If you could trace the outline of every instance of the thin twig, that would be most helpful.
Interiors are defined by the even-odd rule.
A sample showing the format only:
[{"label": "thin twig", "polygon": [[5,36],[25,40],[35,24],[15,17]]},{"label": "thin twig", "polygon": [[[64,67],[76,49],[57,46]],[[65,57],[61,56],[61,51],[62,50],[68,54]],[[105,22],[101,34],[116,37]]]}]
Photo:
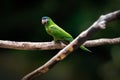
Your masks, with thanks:
[{"label": "thin twig", "polygon": [[64,59],[66,57],[73,51],[79,47],[81,45],[88,39],[99,31],[99,30],[107,28],[106,27],[106,23],[107,23],[114,20],[119,19],[120,19],[120,10],[118,11],[116,11],[102,16],[90,27],[79,35],[78,36],[78,37],[74,39],[71,43],[64,48],[57,53],[59,54],[57,54],[51,59],[42,66],[38,68],[24,77],[23,78],[22,80],[30,80],[37,76],[39,76],[47,72],[48,71],[56,64],[60,61]]}]

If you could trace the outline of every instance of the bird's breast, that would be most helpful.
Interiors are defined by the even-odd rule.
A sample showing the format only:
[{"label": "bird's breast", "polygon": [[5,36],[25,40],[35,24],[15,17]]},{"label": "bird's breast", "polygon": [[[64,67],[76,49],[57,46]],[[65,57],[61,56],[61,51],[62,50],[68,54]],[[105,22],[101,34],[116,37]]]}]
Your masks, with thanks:
[{"label": "bird's breast", "polygon": [[48,30],[49,33],[52,33],[52,30]]},{"label": "bird's breast", "polygon": [[52,31],[53,30],[47,29],[46,28],[47,33],[51,35]]}]

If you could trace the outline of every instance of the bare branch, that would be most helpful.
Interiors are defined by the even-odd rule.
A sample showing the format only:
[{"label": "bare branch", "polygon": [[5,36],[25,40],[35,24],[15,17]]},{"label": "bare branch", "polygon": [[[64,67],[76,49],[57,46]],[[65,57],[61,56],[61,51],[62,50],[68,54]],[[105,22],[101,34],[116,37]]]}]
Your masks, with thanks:
[{"label": "bare branch", "polygon": [[[48,50],[57,49],[61,49],[65,47],[66,45],[65,44],[61,42],[62,43],[54,43],[53,41],[51,42],[22,42],[10,41],[0,40],[0,48],[16,49],[19,50]],[[94,40],[90,40],[86,41],[83,45],[86,47],[94,47],[103,45],[112,44],[119,44],[120,42],[120,37],[111,39],[103,38]]]},{"label": "bare branch", "polygon": [[90,40],[86,41],[83,45],[87,47],[92,47],[104,45],[111,44],[120,44],[120,37],[111,39],[105,38],[103,38],[94,40]]},{"label": "bare branch", "polygon": [[57,54],[42,66],[30,73],[24,77],[23,78],[22,80],[30,80],[35,77],[39,75],[41,75],[47,72],[48,71],[56,64],[60,61],[64,59],[66,57],[73,51],[76,49],[85,42],[85,41],[98,32],[98,30],[105,29],[106,27],[106,23],[107,23],[114,20],[119,19],[120,19],[120,10],[118,11],[117,11],[101,16],[93,25],[83,32],[76,38],[68,45],[60,51],[57,53],[59,54]]},{"label": "bare branch", "polygon": [[8,41],[0,40],[0,48],[6,48],[11,49],[24,50],[49,50],[56,49],[60,49],[66,46],[65,44],[61,43],[54,43],[53,41],[51,42],[20,42],[12,41]]}]

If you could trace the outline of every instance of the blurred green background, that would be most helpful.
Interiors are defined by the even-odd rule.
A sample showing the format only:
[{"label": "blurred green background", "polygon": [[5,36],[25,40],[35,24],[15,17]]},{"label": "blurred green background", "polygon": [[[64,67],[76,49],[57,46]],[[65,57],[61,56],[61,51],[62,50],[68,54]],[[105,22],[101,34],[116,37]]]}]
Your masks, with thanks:
[{"label": "blurred green background", "polygon": [[[75,38],[80,32],[86,29],[91,25],[98,19],[100,15],[108,13],[120,9],[120,0],[4,0],[0,1],[0,40],[22,41],[26,41],[39,42],[52,41],[52,37],[50,36],[46,33],[43,25],[41,25],[41,17],[45,15],[49,16],[60,26],[68,32]],[[40,77],[35,78],[34,80],[120,80],[120,47],[119,43],[118,45],[107,45],[96,47],[88,48],[95,53],[92,54],[82,51],[79,49],[75,51],[71,54],[65,59],[59,63],[47,73]],[[42,65],[56,54],[59,50],[37,51],[39,50],[29,51],[20,50],[2,49],[1,47],[0,52],[0,80],[19,80],[25,75]],[[120,27],[120,21],[116,21],[107,25],[107,29],[99,32],[90,39],[105,38],[110,38],[119,37],[120,35],[119,25]]]}]

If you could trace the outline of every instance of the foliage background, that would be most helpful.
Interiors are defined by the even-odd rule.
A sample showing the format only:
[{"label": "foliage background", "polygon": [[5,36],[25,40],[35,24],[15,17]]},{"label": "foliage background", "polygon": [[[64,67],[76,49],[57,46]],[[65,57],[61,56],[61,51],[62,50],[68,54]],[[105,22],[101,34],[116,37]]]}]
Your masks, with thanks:
[{"label": "foliage background", "polygon": [[[53,38],[46,33],[43,25],[41,25],[41,17],[45,15],[49,16],[60,26],[68,32],[74,37],[75,37],[82,31],[88,28],[93,22],[97,20],[100,15],[108,13],[120,9],[120,0],[63,0],[11,0],[4,0],[0,1],[0,39],[2,40],[23,41],[41,42],[47,41],[51,41],[52,39]],[[89,49],[95,53],[91,54],[90,54],[79,49],[75,51],[71,54],[64,60],[62,61],[46,74],[41,77],[38,77],[34,80],[75,80],[73,79],[80,80],[120,80],[120,46],[119,44],[117,45],[108,45],[90,48]],[[19,80],[25,75],[37,68],[43,64],[56,54],[59,50],[37,51],[31,51],[3,49],[1,47],[0,52],[0,79],[3,80]],[[120,21],[116,21],[118,22],[113,22],[107,25],[108,29],[101,31],[93,37],[90,39],[102,38],[106,37],[107,38],[119,37],[120,32],[119,28],[120,24]]]}]

